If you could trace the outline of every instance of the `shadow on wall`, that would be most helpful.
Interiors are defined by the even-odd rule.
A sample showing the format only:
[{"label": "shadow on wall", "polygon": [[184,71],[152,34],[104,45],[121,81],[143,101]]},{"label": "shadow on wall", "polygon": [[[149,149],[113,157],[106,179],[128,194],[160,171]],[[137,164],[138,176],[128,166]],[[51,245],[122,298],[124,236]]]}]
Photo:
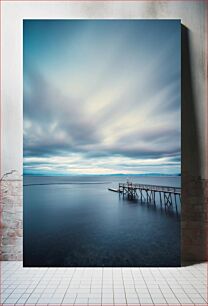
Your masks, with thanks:
[{"label": "shadow on wall", "polygon": [[182,153],[182,204],[181,227],[181,257],[182,265],[205,261],[207,258],[206,241],[207,243],[207,222],[206,218],[207,206],[205,195],[207,182],[201,178],[202,176],[201,170],[203,165],[202,156],[202,152],[199,141],[200,134],[197,119],[197,103],[202,102],[197,100],[193,85],[194,79],[191,64],[190,39],[190,31],[182,24],[181,35],[181,45],[182,49],[181,58],[181,86],[181,100],[182,140],[181,155]]}]

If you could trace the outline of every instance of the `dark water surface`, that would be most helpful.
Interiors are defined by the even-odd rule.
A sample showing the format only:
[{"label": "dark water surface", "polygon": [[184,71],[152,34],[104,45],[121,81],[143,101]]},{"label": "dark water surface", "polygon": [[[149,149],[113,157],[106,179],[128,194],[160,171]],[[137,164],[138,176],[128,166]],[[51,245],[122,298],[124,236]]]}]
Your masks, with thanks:
[{"label": "dark water surface", "polygon": [[[108,188],[116,188],[119,182],[126,182],[126,177],[89,176],[69,177],[46,177],[24,176],[24,266],[61,266],[97,267],[154,266],[180,266],[180,215],[174,211],[166,211],[158,206],[149,205],[136,200],[129,200],[116,193],[108,191]],[[180,177],[134,177],[132,182],[139,183],[172,186],[180,186]]]}]

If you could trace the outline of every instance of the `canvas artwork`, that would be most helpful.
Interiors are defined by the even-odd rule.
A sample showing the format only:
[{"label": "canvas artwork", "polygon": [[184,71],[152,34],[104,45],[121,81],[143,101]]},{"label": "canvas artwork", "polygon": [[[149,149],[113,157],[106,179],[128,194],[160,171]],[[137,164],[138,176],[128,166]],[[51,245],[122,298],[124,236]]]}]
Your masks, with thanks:
[{"label": "canvas artwork", "polygon": [[25,267],[144,267],[180,266],[181,167],[181,20],[90,20],[23,20],[24,131],[24,241],[23,250]]}]

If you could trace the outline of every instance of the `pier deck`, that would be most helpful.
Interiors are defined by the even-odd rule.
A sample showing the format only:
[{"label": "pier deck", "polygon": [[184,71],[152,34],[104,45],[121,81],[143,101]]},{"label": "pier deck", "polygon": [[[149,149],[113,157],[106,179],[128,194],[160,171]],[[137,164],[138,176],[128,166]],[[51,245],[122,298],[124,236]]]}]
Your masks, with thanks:
[{"label": "pier deck", "polygon": [[159,201],[161,206],[165,206],[165,208],[170,207],[174,204],[177,211],[177,205],[179,201],[181,204],[181,188],[177,187],[165,186],[152,185],[146,184],[121,183],[120,184],[119,182],[118,192],[131,198],[139,198],[141,202],[154,203],[152,204],[156,205],[156,195],[160,196],[159,197]]}]

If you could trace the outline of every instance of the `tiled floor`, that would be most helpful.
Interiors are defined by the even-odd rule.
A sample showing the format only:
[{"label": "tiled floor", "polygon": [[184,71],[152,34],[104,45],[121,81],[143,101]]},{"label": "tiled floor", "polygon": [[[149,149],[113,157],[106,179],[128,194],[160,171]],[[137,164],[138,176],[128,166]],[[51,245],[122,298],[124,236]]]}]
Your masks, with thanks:
[{"label": "tiled floor", "polygon": [[187,304],[192,305],[207,305],[207,264],[201,264],[180,268],[22,268],[22,262],[1,262],[1,299],[0,304],[10,305],[17,304],[23,304],[30,305],[39,304],[44,305],[49,304],[64,305],[72,305],[76,304],[85,305],[139,305],[156,304],[183,305]]}]

